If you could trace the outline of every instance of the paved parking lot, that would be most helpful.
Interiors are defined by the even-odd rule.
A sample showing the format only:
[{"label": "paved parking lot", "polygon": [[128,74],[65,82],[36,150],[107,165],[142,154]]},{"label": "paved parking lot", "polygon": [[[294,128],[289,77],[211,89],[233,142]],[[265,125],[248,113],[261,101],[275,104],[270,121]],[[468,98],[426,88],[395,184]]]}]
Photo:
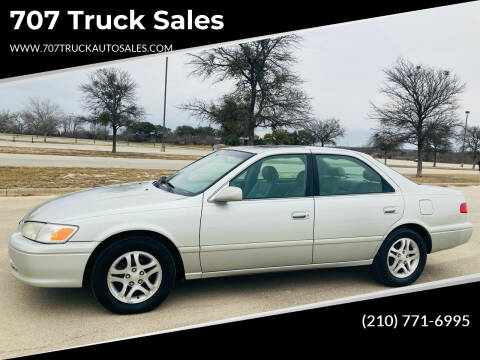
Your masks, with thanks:
[{"label": "paved parking lot", "polygon": [[[114,315],[104,310],[86,289],[50,289],[30,287],[19,282],[10,274],[7,243],[9,235],[18,221],[28,210],[51,197],[0,198],[0,320],[0,358],[12,357],[118,338],[272,310],[371,292],[386,289],[374,281],[370,275],[368,267],[362,267],[303,271],[189,281],[179,285],[159,308],[147,314],[123,316]],[[466,245],[429,256],[426,269],[418,282],[425,282],[480,272],[480,187],[460,187],[469,202],[469,217],[474,226],[474,237]]]},{"label": "paved parking lot", "polygon": [[87,167],[94,168],[121,168],[144,169],[179,170],[192,162],[191,160],[177,160],[155,159],[122,158],[102,157],[71,156],[55,155],[12,154],[7,153],[0,153],[0,162],[1,166],[16,166],[20,167],[24,166],[41,167],[76,167],[83,168]]}]

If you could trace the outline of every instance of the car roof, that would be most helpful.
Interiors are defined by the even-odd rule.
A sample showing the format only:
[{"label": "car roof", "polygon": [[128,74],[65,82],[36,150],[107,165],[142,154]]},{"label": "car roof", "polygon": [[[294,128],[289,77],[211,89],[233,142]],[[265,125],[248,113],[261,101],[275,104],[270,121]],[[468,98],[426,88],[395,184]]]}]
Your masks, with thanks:
[{"label": "car roof", "polygon": [[293,152],[306,153],[310,152],[315,153],[345,154],[358,154],[359,152],[351,150],[340,148],[313,146],[286,145],[256,145],[254,146],[239,146],[224,148],[225,149],[235,150],[248,152],[258,154],[265,153],[269,153],[273,154],[278,153],[288,153]]}]

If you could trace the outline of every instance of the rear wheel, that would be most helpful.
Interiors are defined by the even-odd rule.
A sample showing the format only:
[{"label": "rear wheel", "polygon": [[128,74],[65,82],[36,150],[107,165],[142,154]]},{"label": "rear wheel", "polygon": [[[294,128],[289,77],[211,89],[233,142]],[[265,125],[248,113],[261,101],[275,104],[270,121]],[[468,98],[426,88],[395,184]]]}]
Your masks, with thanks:
[{"label": "rear wheel", "polygon": [[102,305],[111,311],[122,314],[138,313],[148,311],[159,305],[168,295],[174,283],[175,275],[175,263],[167,248],[157,240],[142,236],[131,236],[116,241],[104,249],[97,258],[92,268],[90,284],[94,295]]},{"label": "rear wheel", "polygon": [[421,236],[416,232],[410,229],[398,229],[391,233],[384,242],[378,252],[372,265],[372,269],[375,277],[381,282],[389,286],[405,286],[414,282],[421,274],[425,266],[427,255],[425,243]]}]

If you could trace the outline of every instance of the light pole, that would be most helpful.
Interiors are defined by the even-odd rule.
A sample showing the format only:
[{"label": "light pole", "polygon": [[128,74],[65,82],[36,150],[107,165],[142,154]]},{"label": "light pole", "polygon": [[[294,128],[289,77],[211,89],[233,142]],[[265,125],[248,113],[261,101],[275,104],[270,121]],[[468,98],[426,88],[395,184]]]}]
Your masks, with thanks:
[{"label": "light pole", "polygon": [[468,116],[470,112],[471,111],[467,111],[469,110],[465,111],[466,116],[464,132],[463,142],[462,149],[462,159],[461,166],[463,169],[464,165],[465,149],[465,147],[466,136],[468,121]]},{"label": "light pole", "polygon": [[165,70],[165,79],[164,98],[164,102],[163,121],[163,127],[162,142],[161,151],[164,152],[165,152],[165,132],[166,108],[167,85],[168,65],[168,56],[166,57]]}]

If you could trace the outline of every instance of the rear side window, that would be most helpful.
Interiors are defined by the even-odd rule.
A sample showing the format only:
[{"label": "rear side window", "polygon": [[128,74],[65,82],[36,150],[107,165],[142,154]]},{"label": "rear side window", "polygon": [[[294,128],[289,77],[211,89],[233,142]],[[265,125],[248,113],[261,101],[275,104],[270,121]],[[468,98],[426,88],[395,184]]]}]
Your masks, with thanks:
[{"label": "rear side window", "polygon": [[377,172],[360,160],[350,156],[338,155],[315,155],[315,161],[318,173],[318,183],[319,195],[323,196],[334,195],[362,194],[377,193],[387,193],[395,191],[390,184],[383,179]]}]

